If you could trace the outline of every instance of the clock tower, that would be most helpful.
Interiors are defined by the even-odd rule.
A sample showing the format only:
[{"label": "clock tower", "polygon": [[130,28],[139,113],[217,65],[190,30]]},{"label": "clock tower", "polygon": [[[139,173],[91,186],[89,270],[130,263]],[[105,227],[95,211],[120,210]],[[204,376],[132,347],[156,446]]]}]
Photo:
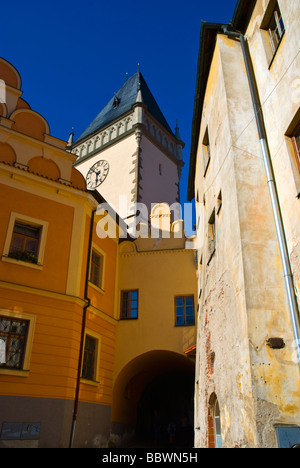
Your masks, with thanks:
[{"label": "clock tower", "polygon": [[138,203],[148,209],[143,212],[150,214],[152,205],[159,203],[166,203],[171,206],[174,202],[179,202],[179,185],[182,163],[182,150],[185,144],[181,141],[177,126],[174,133],[169,126],[158,105],[148,87],[140,71],[129,78],[101,111],[77,140],[67,147],[71,152],[78,156],[74,166],[85,176],[88,190],[97,190],[102,196],[124,220],[135,215],[137,211],[136,204]]}]

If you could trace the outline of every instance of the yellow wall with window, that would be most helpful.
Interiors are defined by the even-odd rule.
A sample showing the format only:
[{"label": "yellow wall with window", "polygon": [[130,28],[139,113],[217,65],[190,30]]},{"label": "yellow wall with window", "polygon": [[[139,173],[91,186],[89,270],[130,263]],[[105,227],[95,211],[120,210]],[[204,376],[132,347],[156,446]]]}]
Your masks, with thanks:
[{"label": "yellow wall with window", "polygon": [[163,350],[172,351],[184,356],[184,351],[196,343],[196,326],[176,326],[175,309],[175,298],[179,296],[192,296],[194,300],[194,313],[196,317],[195,305],[197,301],[197,279],[195,269],[195,252],[185,248],[185,238],[181,239],[167,239],[162,241],[160,246],[155,246],[156,239],[139,239],[134,243],[125,243],[120,245],[119,272],[119,286],[118,307],[120,315],[122,306],[121,299],[122,291],[138,290],[138,319],[120,320],[117,331],[116,359],[115,378],[124,366],[136,357],[152,350]]}]

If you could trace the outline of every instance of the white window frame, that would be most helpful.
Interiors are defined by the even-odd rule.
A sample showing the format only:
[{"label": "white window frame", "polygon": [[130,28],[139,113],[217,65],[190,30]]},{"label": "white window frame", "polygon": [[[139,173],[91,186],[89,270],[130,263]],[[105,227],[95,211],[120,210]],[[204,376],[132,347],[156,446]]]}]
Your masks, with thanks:
[{"label": "white window frame", "polygon": [[25,351],[23,365],[22,369],[6,368],[0,368],[0,375],[13,375],[27,377],[29,374],[30,362],[33,342],[35,326],[36,322],[36,316],[34,315],[22,312],[17,312],[9,310],[4,309],[0,309],[0,315],[9,318],[7,319],[12,319],[25,320],[29,322],[27,336],[25,347]]},{"label": "white window frame", "polygon": [[[2,261],[37,269],[42,269],[43,264],[45,249],[46,240],[48,228],[48,222],[46,221],[27,216],[26,215],[14,212],[11,213],[2,255]],[[39,243],[38,257],[37,264],[14,259],[14,258],[9,257],[9,253],[13,234],[16,221],[17,222],[27,224],[32,226],[41,228],[41,233]]]},{"label": "white window frame", "polygon": [[[83,356],[81,368],[81,382],[82,382],[89,385],[98,386],[100,382],[99,378],[100,370],[100,362],[101,340],[101,335],[97,333],[93,330],[87,328],[86,327],[85,332],[83,351]],[[84,355],[86,336],[88,335],[92,337],[92,338],[96,340],[96,352],[95,359],[94,378],[93,380],[87,379],[83,377],[82,376],[83,367]]]},{"label": "white window frame", "polygon": [[[99,292],[104,293],[105,291],[104,287],[106,260],[106,253],[95,244],[93,243],[92,245],[90,258],[89,269],[89,275],[88,279],[89,285],[90,286],[94,288]],[[101,284],[97,285],[95,284],[91,281],[92,261],[92,255],[93,251],[100,256],[102,264]]]}]

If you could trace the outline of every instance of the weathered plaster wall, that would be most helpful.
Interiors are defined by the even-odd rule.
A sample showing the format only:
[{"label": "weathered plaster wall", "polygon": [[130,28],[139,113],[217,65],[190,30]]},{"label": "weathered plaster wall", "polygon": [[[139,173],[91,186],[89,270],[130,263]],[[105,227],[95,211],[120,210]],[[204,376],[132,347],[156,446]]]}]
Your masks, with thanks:
[{"label": "weathered plaster wall", "polygon": [[[220,403],[223,446],[234,447],[276,446],[275,423],[297,424],[299,420],[299,378],[297,366],[293,361],[292,333],[284,288],[282,268],[268,190],[243,59],[239,43],[219,35],[207,87],[199,141],[197,167],[195,183],[197,202],[199,254],[199,295],[198,352],[196,383],[196,446],[208,446],[208,401],[214,391]],[[208,265],[209,221],[213,209],[217,211],[220,189],[222,193],[222,208],[215,218],[216,250]],[[202,141],[208,125],[211,160],[204,178],[203,152]],[[266,346],[266,339],[276,336],[282,337],[287,345],[283,350],[272,350]]]}]

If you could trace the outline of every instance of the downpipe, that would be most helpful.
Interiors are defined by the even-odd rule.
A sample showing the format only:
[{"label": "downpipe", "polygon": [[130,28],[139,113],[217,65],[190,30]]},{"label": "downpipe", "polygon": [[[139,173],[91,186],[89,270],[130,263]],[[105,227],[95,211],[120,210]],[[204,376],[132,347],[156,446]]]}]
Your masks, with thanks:
[{"label": "downpipe", "polygon": [[85,337],[86,321],[87,311],[91,304],[91,300],[88,296],[88,285],[90,270],[90,262],[92,247],[92,242],[94,222],[96,210],[93,210],[91,216],[89,238],[86,269],[84,295],[85,305],[83,309],[82,321],[81,326],[81,332],[79,352],[77,371],[76,387],[75,392],[74,404],[72,421],[70,435],[69,448],[73,448],[74,439],[76,430],[76,426],[78,414],[79,401],[81,374],[84,352],[84,343]]},{"label": "downpipe", "polygon": [[293,278],[284,227],[276,184],[264,121],[252,62],[247,41],[242,33],[229,30],[230,25],[224,25],[222,28],[223,33],[229,37],[240,40],[253,104],[258,132],[259,133],[260,143],[266,174],[276,229],[284,274],[284,278],[293,330],[299,368],[300,371],[300,326],[299,311],[297,303]]}]

